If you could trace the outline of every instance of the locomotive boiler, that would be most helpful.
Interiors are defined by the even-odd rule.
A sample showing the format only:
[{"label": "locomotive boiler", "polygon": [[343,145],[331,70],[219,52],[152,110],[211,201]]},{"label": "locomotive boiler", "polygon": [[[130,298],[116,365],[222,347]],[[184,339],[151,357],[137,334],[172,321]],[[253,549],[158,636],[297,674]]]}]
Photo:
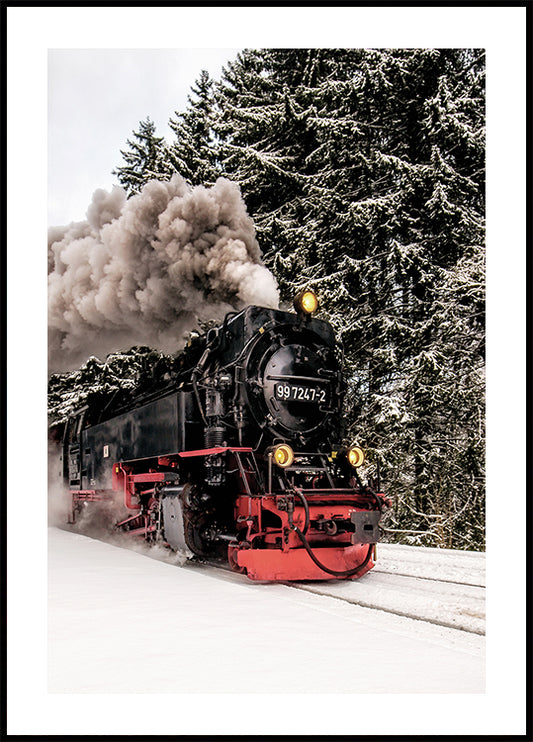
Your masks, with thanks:
[{"label": "locomotive boiler", "polygon": [[360,446],[341,447],[341,416],[345,389],[338,350],[331,324],[315,317],[319,302],[312,291],[303,291],[295,300],[295,313],[253,306],[228,314],[220,326],[195,339],[181,354],[178,369],[168,386],[135,399],[121,409],[80,408],[66,423],[62,440],[62,476],[72,498],[72,523],[83,508],[96,507],[120,493],[129,514],[114,526],[132,535],[204,558],[227,558],[232,568],[254,580],[279,581],[355,578],[372,569],[382,509],[387,500],[371,486],[362,483],[358,470],[365,457]]}]

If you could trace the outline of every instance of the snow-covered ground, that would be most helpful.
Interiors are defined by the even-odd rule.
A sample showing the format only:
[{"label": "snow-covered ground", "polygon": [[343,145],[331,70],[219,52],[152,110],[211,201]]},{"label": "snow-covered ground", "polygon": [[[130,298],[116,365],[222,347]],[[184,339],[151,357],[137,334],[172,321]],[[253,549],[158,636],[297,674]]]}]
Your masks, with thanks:
[{"label": "snow-covered ground", "polygon": [[[50,735],[243,735],[370,735],[495,734],[524,733],[525,665],[522,644],[525,594],[520,589],[520,561],[504,562],[489,555],[487,614],[487,681],[484,685],[485,636],[403,617],[355,604],[387,579],[391,584],[379,587],[380,599],[400,599],[391,575],[425,578],[443,577],[439,564],[456,583],[464,583],[467,554],[379,545],[377,568],[354,583],[302,583],[297,587],[252,583],[241,576],[202,565],[180,564],[175,556],[133,551],[57,528],[48,529],[49,557],[33,540],[20,538],[20,530],[9,530],[8,673],[8,732],[13,734]],[[473,585],[481,585],[484,555],[475,555],[467,571]],[[306,592],[309,588],[334,590],[358,590],[361,595],[327,597]],[[421,579],[419,584],[437,591],[442,583]],[[416,592],[412,581],[405,597],[411,605]]]},{"label": "snow-covered ground", "polygon": [[[420,693],[484,693],[484,637],[407,618],[285,585],[255,583],[240,575],[177,561],[176,557],[164,560],[57,528],[49,528],[49,691],[55,693]],[[384,575],[372,572],[355,582],[307,583],[306,587],[343,596],[379,593]],[[403,603],[408,605],[412,594],[406,593]],[[425,550],[414,550],[421,561]]]},{"label": "snow-covered ground", "polygon": [[391,573],[423,578],[437,578],[454,582],[470,584],[474,586],[485,586],[485,552],[465,551],[424,547],[415,547],[396,544],[379,544],[378,549],[378,563],[375,570]]}]

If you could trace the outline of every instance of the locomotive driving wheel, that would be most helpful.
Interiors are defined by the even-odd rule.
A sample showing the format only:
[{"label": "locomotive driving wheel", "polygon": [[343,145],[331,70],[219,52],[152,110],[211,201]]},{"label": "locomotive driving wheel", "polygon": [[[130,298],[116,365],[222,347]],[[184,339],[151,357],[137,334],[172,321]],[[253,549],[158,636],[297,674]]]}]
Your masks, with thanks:
[{"label": "locomotive driving wheel", "polygon": [[186,544],[194,554],[206,558],[210,558],[217,555],[217,549],[216,545],[210,538],[209,533],[213,524],[208,514],[199,512],[195,512],[184,516],[184,535]]}]

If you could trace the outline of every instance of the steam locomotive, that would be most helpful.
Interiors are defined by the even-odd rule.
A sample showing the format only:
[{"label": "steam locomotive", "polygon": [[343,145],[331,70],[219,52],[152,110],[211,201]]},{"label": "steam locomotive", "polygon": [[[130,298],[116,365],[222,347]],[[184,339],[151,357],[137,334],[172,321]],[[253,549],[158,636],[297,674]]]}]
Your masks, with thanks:
[{"label": "steam locomotive", "polygon": [[294,299],[295,313],[252,306],[226,316],[222,325],[196,338],[181,354],[177,374],[168,386],[112,412],[84,407],[67,419],[62,438],[62,476],[72,498],[71,524],[85,507],[97,507],[119,493],[129,514],[114,526],[132,535],[204,558],[227,558],[232,569],[258,581],[322,580],[360,577],[373,567],[381,513],[388,500],[371,485],[362,483],[358,470],[365,458],[360,446],[340,447],[340,420],[345,389],[339,354],[331,324],[315,317],[319,303],[313,291],[305,290]]}]

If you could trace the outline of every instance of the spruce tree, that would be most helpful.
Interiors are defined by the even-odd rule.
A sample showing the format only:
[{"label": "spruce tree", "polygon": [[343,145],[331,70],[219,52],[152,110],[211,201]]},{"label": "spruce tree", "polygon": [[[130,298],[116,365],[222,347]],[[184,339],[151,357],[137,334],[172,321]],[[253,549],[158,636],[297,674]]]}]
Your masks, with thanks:
[{"label": "spruce tree", "polygon": [[307,142],[307,112],[296,105],[291,90],[305,74],[311,52],[307,50],[244,50],[226,70],[216,92],[219,115],[216,126],[221,145],[221,164],[224,175],[239,182],[249,210],[253,215],[264,252],[269,262],[278,251],[289,254],[291,241],[289,235],[299,228],[299,220],[295,210],[297,199],[302,195],[305,182],[304,159],[313,146]]},{"label": "spruce tree", "polygon": [[206,70],[202,70],[188,97],[189,107],[182,113],[176,112],[169,122],[170,127],[176,135],[176,141],[169,146],[167,150],[166,167],[169,173],[176,172],[186,179],[191,185],[212,185],[220,173],[218,162],[217,145],[213,128],[214,122],[214,104],[213,81]]},{"label": "spruce tree", "polygon": [[120,150],[125,164],[117,168],[111,172],[117,176],[119,183],[125,190],[128,196],[138,193],[147,182],[153,179],[166,179],[165,150],[163,137],[156,136],[156,128],[153,121],[148,117],[140,122],[138,131],[133,133],[134,139],[127,139],[128,150]]}]

